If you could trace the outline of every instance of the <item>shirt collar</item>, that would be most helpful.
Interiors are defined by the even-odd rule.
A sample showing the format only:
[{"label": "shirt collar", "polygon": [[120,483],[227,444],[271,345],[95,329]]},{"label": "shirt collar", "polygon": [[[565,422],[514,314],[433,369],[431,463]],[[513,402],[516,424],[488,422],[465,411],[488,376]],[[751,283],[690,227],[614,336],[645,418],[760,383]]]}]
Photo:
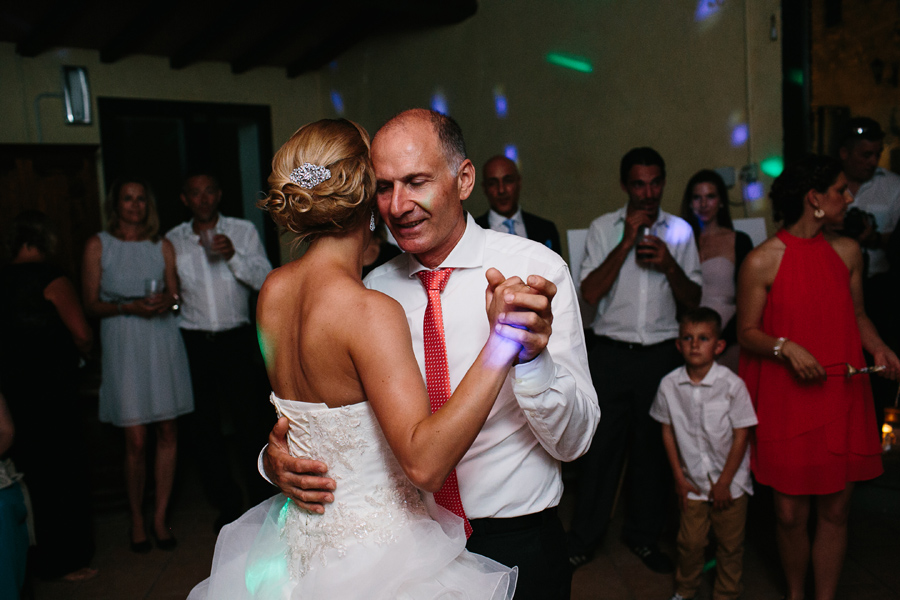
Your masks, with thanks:
[{"label": "shirt collar", "polygon": [[518,224],[523,224],[523,219],[521,209],[519,208],[512,217],[506,217],[496,212],[492,209],[489,209],[488,220],[492,227],[496,224],[505,224],[505,222],[508,218],[513,220]]},{"label": "shirt collar", "polygon": [[676,383],[679,385],[689,384],[690,385],[702,387],[711,387],[719,377],[719,369],[723,368],[719,364],[714,362],[707,374],[699,383],[695,383],[690,379],[685,366],[680,367],[678,373]]},{"label": "shirt collar", "polygon": [[[483,266],[484,247],[486,231],[476,224],[472,216],[466,212],[466,228],[463,235],[448,256],[437,268],[476,268]],[[408,275],[411,279],[418,271],[429,270],[411,254],[407,253]]]},{"label": "shirt collar", "polygon": [[[221,213],[217,213],[218,217],[214,229],[221,232],[221,226],[223,225],[223,221],[224,217]],[[194,229],[194,220],[193,216],[188,222],[188,229],[189,233],[195,236],[199,237],[199,234],[196,233]]]}]

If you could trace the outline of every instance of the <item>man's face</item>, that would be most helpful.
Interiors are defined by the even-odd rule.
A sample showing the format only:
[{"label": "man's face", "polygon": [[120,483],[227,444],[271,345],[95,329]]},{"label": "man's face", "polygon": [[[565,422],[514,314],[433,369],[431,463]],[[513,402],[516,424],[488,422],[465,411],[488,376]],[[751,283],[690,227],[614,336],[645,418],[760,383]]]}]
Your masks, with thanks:
[{"label": "man's face", "polygon": [[872,178],[878,165],[883,149],[883,141],[858,140],[849,147],[843,147],[839,150],[845,173],[850,180],[859,183],[864,183]]},{"label": "man's face", "polygon": [[504,158],[495,158],[487,163],[484,167],[482,184],[490,205],[495,212],[505,217],[511,217],[517,212],[521,182],[520,176],[514,162]]},{"label": "man's face", "polygon": [[377,181],[376,193],[380,214],[403,251],[414,254],[421,263],[430,268],[438,266],[450,253],[464,233],[466,222],[462,202],[471,192],[474,182],[474,168],[470,160],[463,161],[458,174],[451,172],[431,123],[420,119],[410,118],[378,133],[372,145],[371,154]]},{"label": "man's face", "polygon": [[659,166],[635,165],[632,166],[622,187],[629,197],[628,212],[639,211],[647,212],[654,220],[658,213],[665,184],[665,179]]},{"label": "man's face", "polygon": [[202,175],[189,178],[185,183],[184,190],[181,195],[182,202],[188,207],[196,222],[207,223],[216,219],[218,214],[218,207],[221,200],[221,191],[210,177]]}]

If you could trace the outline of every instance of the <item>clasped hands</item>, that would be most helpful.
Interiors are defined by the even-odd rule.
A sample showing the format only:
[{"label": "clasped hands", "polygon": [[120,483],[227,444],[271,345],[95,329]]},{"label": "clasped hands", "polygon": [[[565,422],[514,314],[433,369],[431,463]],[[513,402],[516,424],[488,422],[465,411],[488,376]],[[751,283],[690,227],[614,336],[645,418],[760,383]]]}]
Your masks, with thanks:
[{"label": "clasped hands", "polygon": [[[498,269],[490,268],[487,272],[486,309],[492,332],[515,343],[518,349],[515,361],[520,364],[534,359],[547,345],[552,329],[552,319],[551,302],[557,291],[554,283],[540,276],[530,275],[525,282],[518,277],[505,278]],[[324,514],[324,504],[334,502],[335,481],[327,476],[327,465],[320,461],[295,457],[290,454],[286,438],[289,427],[288,419],[281,417],[269,435],[268,445],[263,454],[263,466],[271,482],[300,507],[314,513]]]}]

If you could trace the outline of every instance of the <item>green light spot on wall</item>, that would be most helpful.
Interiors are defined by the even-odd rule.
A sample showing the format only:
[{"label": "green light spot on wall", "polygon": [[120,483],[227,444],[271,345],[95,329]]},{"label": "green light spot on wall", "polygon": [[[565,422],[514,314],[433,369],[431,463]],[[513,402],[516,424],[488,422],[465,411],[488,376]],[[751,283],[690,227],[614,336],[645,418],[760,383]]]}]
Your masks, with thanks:
[{"label": "green light spot on wall", "polygon": [[803,70],[798,68],[788,70],[788,81],[796,85],[801,86],[804,84],[804,77]]},{"label": "green light spot on wall", "polygon": [[763,160],[760,165],[761,170],[767,175],[773,178],[777,177],[784,171],[784,162],[782,157],[776,156],[770,157]]},{"label": "green light spot on wall", "polygon": [[585,73],[589,73],[593,71],[592,64],[585,58],[552,52],[547,54],[546,59],[549,63],[566,68]]}]

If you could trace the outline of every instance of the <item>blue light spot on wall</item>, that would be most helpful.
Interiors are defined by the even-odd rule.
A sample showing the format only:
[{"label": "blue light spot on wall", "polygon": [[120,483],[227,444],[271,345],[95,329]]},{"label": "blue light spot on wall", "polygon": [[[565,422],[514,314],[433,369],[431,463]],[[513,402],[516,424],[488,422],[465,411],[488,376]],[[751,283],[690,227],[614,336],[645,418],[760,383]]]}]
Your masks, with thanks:
[{"label": "blue light spot on wall", "polygon": [[336,90],[331,90],[330,96],[333,107],[335,111],[339,116],[343,116],[345,109],[343,100],[341,94]]},{"label": "blue light spot on wall", "polygon": [[694,17],[696,22],[702,22],[719,11],[724,3],[724,0],[699,0],[696,8]]},{"label": "blue light spot on wall", "polygon": [[747,141],[749,133],[747,124],[743,123],[739,123],[733,127],[731,135],[731,143],[733,147],[739,147],[744,145]]},{"label": "blue light spot on wall", "polygon": [[495,112],[498,118],[506,118],[508,111],[508,106],[507,99],[501,86],[494,87],[494,96]]},{"label": "blue light spot on wall", "polygon": [[761,199],[764,195],[764,187],[762,182],[756,182],[748,183],[743,186],[743,198],[747,201],[753,201]]},{"label": "blue light spot on wall", "polygon": [[431,109],[442,114],[448,114],[448,106],[446,97],[442,91],[436,91],[432,98],[431,103]]},{"label": "blue light spot on wall", "polygon": [[338,62],[335,58],[335,60],[331,61],[328,66],[331,71],[337,71],[338,67]]},{"label": "blue light spot on wall", "polygon": [[511,144],[504,147],[504,155],[509,159],[515,162],[518,162],[518,154],[517,147]]}]

